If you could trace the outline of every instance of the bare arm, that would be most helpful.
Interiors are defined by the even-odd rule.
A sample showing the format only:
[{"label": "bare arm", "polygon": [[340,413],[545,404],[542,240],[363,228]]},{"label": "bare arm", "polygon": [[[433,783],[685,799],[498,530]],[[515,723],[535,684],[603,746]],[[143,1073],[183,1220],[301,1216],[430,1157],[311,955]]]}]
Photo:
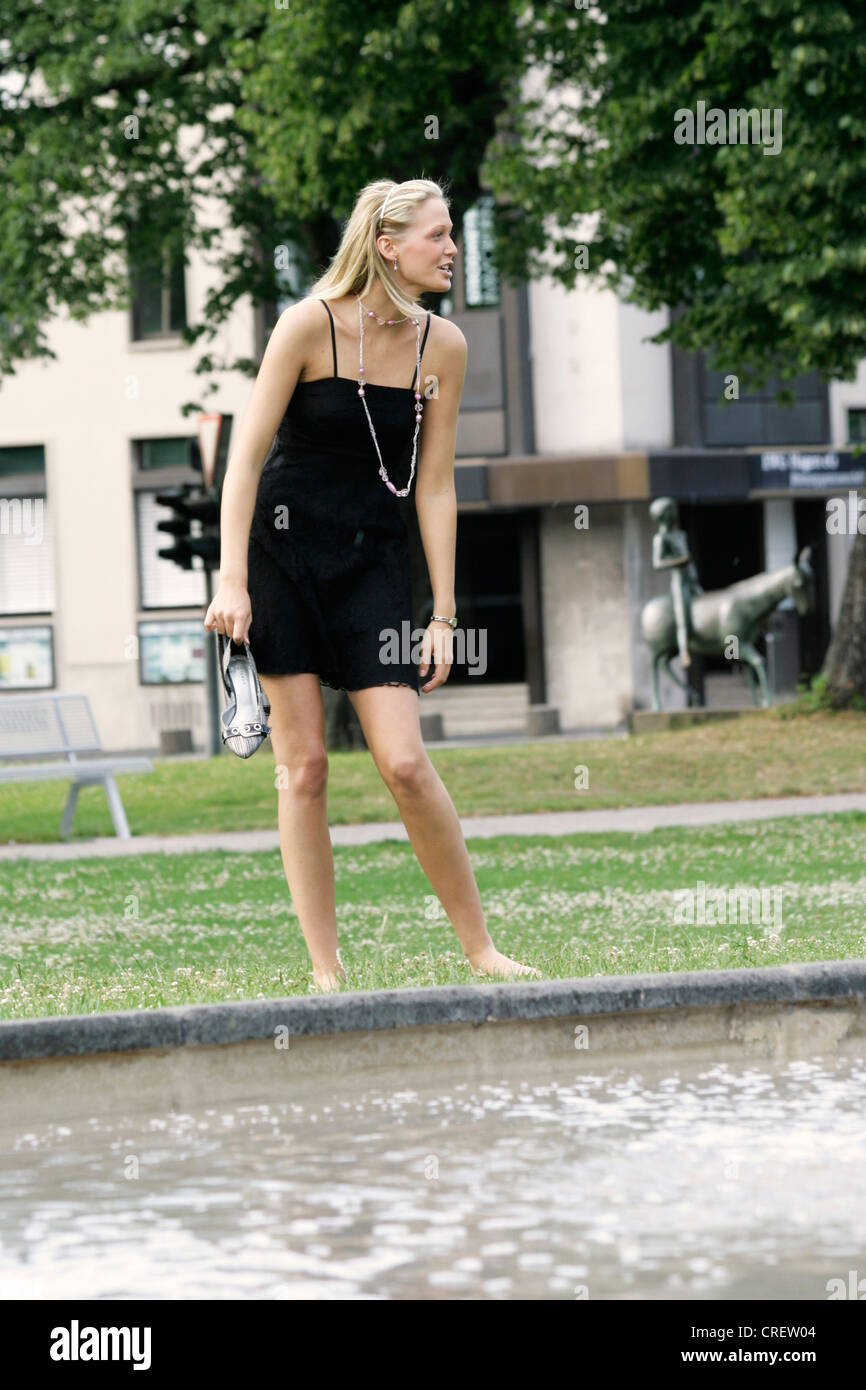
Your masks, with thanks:
[{"label": "bare arm", "polygon": [[[433,594],[433,612],[452,617],[455,611],[455,565],[457,510],[454,465],[457,419],[466,370],[467,348],[465,338],[458,328],[447,320],[451,336],[442,351],[443,375],[438,384],[438,396],[425,401],[416,491],[416,511]],[[435,675],[422,687],[425,692],[434,689],[446,679],[451,662],[435,660]],[[430,654],[424,648],[419,670],[422,675],[429,669]],[[441,625],[436,626],[450,639],[445,651],[450,652],[451,631]]]},{"label": "bare arm", "polygon": [[454,608],[454,572],[456,537],[456,493],[454,479],[454,460],[457,420],[466,367],[467,350],[465,339],[459,329],[449,323],[453,333],[442,352],[443,378],[437,382],[438,396],[425,400],[416,490],[416,508],[433,594],[434,610],[452,617]]},{"label": "bare arm", "polygon": [[299,378],[307,354],[317,301],[302,301],[284,310],[272,331],[228,463],[222,490],[220,525],[221,547],[219,586],[203,623],[206,627],[233,637],[235,641],[247,641],[252,617],[247,589],[247,555],[250,531],[260,476],[271,444]]},{"label": "bare arm", "polygon": [[667,533],[656,532],[653,538],[652,557],[653,567],[657,569],[665,569],[678,567],[689,562],[690,555],[678,553],[670,554],[668,548]]},{"label": "bare arm", "polygon": [[655,567],[660,569],[680,567],[689,563],[691,557],[687,556],[679,556],[664,560],[660,559],[655,563]]}]

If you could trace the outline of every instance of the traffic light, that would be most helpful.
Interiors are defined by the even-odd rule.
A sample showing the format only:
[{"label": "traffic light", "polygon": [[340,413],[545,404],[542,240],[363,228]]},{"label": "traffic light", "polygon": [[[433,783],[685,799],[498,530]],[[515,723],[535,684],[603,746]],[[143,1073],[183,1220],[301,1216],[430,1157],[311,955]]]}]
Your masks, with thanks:
[{"label": "traffic light", "polygon": [[[158,550],[158,556],[172,561],[187,570],[195,568],[193,561],[197,556],[206,570],[218,570],[220,561],[220,541],[219,537],[220,501],[214,491],[203,487],[195,488],[190,483],[156,494],[156,502],[171,509],[175,514],[172,519],[157,522],[157,530],[165,532],[176,538],[173,546]],[[198,439],[194,437],[189,440],[189,466],[201,473],[201,457]],[[200,523],[200,534],[192,535],[192,524],[195,520]]]},{"label": "traffic light", "polygon": [[168,533],[176,538],[176,544],[170,548],[160,548],[157,553],[159,557],[170,560],[187,570],[193,569],[191,550],[188,545],[191,530],[190,519],[182,508],[182,504],[190,490],[188,485],[156,494],[156,502],[160,505],[171,509],[177,513],[171,520],[164,520],[157,523],[157,530]]}]

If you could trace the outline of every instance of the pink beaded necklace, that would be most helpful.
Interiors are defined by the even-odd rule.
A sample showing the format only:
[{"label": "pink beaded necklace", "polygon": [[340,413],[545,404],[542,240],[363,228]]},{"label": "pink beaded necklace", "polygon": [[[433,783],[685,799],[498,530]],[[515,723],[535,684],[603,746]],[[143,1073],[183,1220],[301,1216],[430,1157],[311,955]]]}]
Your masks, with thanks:
[{"label": "pink beaded necklace", "polygon": [[[363,361],[363,347],[364,317],[360,295],[356,295],[359,311],[360,356],[359,363],[358,394],[362,400],[369,427],[380,463],[379,473],[386,485],[395,496],[406,497],[410,491],[415,472],[418,436],[422,417],[423,407],[420,391],[420,319],[412,318],[416,331],[415,422],[410,478],[406,487],[398,490],[391,481],[384,464],[375,431],[365,399],[365,369]],[[407,321],[406,316],[401,320],[382,320],[371,310],[367,310],[367,316],[377,318],[378,323],[390,325]]]}]

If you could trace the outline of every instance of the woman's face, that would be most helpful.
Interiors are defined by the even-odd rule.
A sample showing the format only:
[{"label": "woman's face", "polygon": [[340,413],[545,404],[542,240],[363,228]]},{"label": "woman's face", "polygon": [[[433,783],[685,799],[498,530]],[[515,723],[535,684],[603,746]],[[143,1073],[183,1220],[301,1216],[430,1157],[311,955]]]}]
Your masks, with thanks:
[{"label": "woman's face", "polygon": [[[457,253],[457,247],[451,236],[452,222],[443,199],[432,197],[425,200],[418,208],[412,224],[406,236],[396,246],[395,254],[398,261],[397,277],[404,282],[411,297],[416,298],[422,291],[447,292],[451,284],[452,274],[443,268],[452,264]],[[379,238],[380,250],[384,245],[384,238]]]}]

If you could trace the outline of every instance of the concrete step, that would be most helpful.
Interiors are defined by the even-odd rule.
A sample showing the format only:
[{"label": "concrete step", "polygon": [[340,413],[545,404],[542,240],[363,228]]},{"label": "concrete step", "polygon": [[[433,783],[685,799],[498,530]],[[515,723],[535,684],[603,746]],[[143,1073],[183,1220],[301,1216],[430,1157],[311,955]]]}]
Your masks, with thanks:
[{"label": "concrete step", "polygon": [[528,707],[528,686],[524,683],[490,685],[490,684],[450,686],[439,687],[433,697],[444,706],[476,708],[482,703],[494,708],[522,709]]},{"label": "concrete step", "polygon": [[446,737],[479,734],[523,732],[526,726],[526,718],[529,705],[528,688],[524,682],[474,688],[468,687],[457,687],[451,690],[440,688],[429,697],[423,696],[422,714],[442,714]]},{"label": "concrete step", "polygon": [[754,708],[749,685],[743,672],[734,670],[730,674],[714,673],[707,674],[704,679],[704,693],[707,708]]}]

